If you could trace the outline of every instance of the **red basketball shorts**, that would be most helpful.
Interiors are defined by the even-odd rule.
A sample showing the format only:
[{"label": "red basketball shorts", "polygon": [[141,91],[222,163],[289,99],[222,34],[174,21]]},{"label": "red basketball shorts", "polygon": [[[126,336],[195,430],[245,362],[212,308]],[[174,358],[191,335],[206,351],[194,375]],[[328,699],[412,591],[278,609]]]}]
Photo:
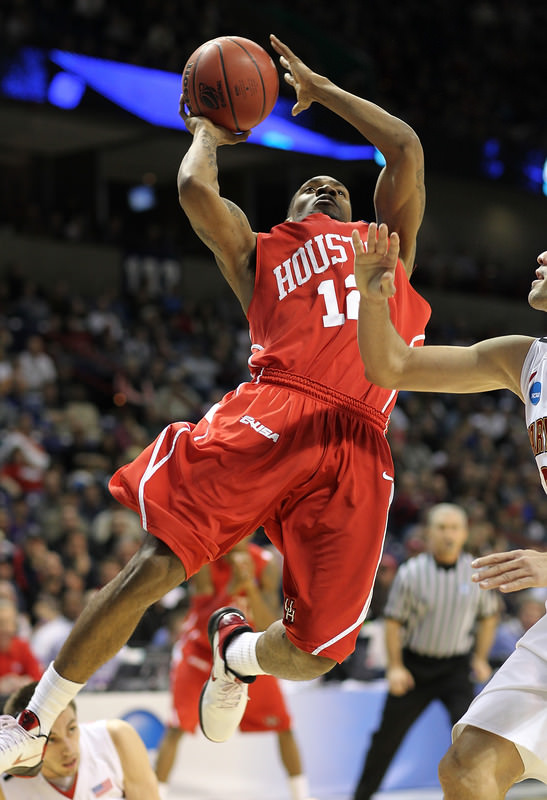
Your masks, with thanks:
[{"label": "red basketball shorts", "polygon": [[[199,699],[203,685],[209,676],[210,661],[190,655],[174,666],[171,677],[172,710],[168,720],[169,725],[189,733],[193,732],[197,729],[199,714]],[[278,680],[271,675],[260,675],[249,687],[249,701],[239,727],[242,732],[286,731],[291,728],[291,719]]]},{"label": "red basketball shorts", "polygon": [[355,641],[367,611],[382,550],[393,487],[393,465],[384,432],[387,420],[373,409],[344,395],[328,394],[317,384],[293,387],[262,382],[245,384],[224,397],[196,426],[181,421],[169,425],[134,461],[118,470],[109,482],[113,497],[140,514],[143,528],[163,541],[179,556],[189,577],[205,563],[227,553],[235,543],[263,524],[270,538],[283,555],[284,622],[288,638],[302,650],[341,661],[354,649]]}]

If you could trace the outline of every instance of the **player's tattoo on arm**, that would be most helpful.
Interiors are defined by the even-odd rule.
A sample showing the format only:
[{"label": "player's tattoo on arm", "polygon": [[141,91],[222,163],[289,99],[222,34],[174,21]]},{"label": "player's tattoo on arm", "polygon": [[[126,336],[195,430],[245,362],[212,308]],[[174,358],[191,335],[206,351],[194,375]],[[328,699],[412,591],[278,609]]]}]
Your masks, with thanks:
[{"label": "player's tattoo on arm", "polygon": [[205,131],[202,139],[203,149],[207,157],[207,166],[217,174],[218,170],[217,157],[217,144],[216,140],[209,131]]},{"label": "player's tattoo on arm", "polygon": [[239,207],[233,202],[226,198],[222,198],[224,203],[234,220],[238,222],[240,229],[249,224],[246,217]]},{"label": "player's tattoo on arm", "polygon": [[[213,236],[210,231],[200,227],[201,228],[195,228],[195,232],[204,243],[207,246],[215,253],[219,255],[222,255],[224,249],[218,239]],[[248,225],[247,219],[239,207],[234,203],[226,198],[222,198],[224,204],[232,217],[238,224],[241,229]]]},{"label": "player's tattoo on arm", "polygon": [[194,229],[196,234],[207,247],[213,252],[218,254],[222,254],[223,249],[219,243],[208,231],[203,228],[194,227]]}]

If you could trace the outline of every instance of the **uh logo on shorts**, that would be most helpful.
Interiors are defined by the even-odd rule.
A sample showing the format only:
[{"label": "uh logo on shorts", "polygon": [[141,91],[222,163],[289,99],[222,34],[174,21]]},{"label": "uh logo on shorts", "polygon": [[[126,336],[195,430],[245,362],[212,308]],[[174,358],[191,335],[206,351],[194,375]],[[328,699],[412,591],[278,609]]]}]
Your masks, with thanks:
[{"label": "uh logo on shorts", "polygon": [[284,601],[284,621],[288,624],[293,624],[295,620],[295,611],[294,606],[295,600],[291,598],[286,597]]}]

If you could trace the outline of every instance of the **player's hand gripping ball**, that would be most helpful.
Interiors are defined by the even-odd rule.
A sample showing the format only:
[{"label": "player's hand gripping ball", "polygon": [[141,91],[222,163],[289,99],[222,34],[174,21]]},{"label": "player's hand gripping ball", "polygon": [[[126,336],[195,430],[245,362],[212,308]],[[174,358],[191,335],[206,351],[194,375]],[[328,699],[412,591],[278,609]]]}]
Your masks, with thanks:
[{"label": "player's hand gripping ball", "polygon": [[272,110],[277,100],[279,89],[279,79],[275,64],[266,51],[254,41],[238,36],[223,36],[205,42],[192,53],[184,68],[182,79],[182,92],[184,101],[191,115],[207,117],[214,123],[236,133],[249,130],[265,119]]}]

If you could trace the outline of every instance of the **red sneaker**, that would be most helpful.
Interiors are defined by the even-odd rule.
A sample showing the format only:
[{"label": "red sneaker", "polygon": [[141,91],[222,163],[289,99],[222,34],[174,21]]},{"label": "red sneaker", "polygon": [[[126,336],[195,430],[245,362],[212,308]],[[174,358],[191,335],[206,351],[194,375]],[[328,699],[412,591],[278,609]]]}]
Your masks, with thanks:
[{"label": "red sneaker", "polygon": [[243,632],[252,630],[242,612],[232,607],[224,607],[211,614],[208,625],[208,634],[213,656],[213,664],[210,677],[203,687],[199,703],[200,726],[206,738],[214,742],[224,742],[234,733],[242,719],[248,699],[248,684],[255,680],[255,676],[240,676],[228,667],[225,660],[225,652],[228,644],[236,636]]}]

